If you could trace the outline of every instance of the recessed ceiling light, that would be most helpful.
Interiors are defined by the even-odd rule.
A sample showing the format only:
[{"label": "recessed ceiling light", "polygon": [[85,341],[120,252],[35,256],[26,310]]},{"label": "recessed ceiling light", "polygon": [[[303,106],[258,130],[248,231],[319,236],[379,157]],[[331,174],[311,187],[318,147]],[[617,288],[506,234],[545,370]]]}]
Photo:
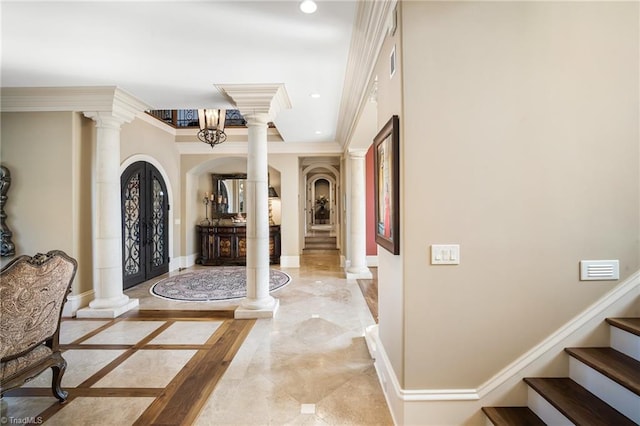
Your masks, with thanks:
[{"label": "recessed ceiling light", "polygon": [[316,3],[312,0],[305,0],[301,2],[300,6],[300,10],[306,14],[310,14],[314,13],[317,9],[317,7]]},{"label": "recessed ceiling light", "polygon": [[318,130],[317,131],[316,129],[315,134],[318,135],[322,134],[322,131]]},{"label": "recessed ceiling light", "polygon": [[320,94],[318,93],[311,93],[310,96],[312,98],[320,98]]}]

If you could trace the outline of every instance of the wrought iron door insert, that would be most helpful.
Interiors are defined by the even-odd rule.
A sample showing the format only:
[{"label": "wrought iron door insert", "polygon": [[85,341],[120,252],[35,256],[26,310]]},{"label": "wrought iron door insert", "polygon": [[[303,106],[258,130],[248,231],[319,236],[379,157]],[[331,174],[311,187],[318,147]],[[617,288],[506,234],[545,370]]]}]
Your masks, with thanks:
[{"label": "wrought iron door insert", "polygon": [[129,166],[121,176],[122,222],[123,288],[128,288],[159,275],[168,272],[169,263],[168,248],[168,213],[169,207],[165,182],[156,168],[151,164],[141,161]]}]

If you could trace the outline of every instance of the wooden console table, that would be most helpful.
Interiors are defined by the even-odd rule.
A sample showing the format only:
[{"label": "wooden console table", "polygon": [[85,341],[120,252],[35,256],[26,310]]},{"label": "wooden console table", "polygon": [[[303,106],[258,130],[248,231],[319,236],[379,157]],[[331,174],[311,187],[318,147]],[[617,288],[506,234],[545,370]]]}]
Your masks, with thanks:
[{"label": "wooden console table", "polygon": [[[205,265],[246,265],[246,228],[245,224],[239,224],[237,225],[215,225],[207,226],[199,225],[196,227],[200,243],[200,255],[196,262]],[[280,225],[271,225],[269,232],[269,248],[270,264],[279,264],[281,251],[280,230]]]}]

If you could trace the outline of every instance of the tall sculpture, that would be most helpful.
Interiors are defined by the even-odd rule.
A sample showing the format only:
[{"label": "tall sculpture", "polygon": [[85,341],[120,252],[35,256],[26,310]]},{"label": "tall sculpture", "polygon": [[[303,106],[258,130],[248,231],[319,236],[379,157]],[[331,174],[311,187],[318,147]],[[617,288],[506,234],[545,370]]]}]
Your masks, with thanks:
[{"label": "tall sculpture", "polygon": [[9,170],[4,166],[0,166],[0,235],[1,243],[0,256],[5,257],[13,256],[15,253],[15,247],[12,241],[12,233],[5,222],[7,216],[4,209],[5,204],[7,200],[7,195],[11,182],[11,176]]}]

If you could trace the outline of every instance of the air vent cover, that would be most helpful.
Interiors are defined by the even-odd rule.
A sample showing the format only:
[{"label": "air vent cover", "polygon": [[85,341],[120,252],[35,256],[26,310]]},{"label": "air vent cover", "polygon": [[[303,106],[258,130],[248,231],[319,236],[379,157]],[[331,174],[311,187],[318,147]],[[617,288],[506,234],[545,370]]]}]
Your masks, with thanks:
[{"label": "air vent cover", "polygon": [[580,262],[580,280],[615,280],[619,279],[619,260],[584,260]]}]

